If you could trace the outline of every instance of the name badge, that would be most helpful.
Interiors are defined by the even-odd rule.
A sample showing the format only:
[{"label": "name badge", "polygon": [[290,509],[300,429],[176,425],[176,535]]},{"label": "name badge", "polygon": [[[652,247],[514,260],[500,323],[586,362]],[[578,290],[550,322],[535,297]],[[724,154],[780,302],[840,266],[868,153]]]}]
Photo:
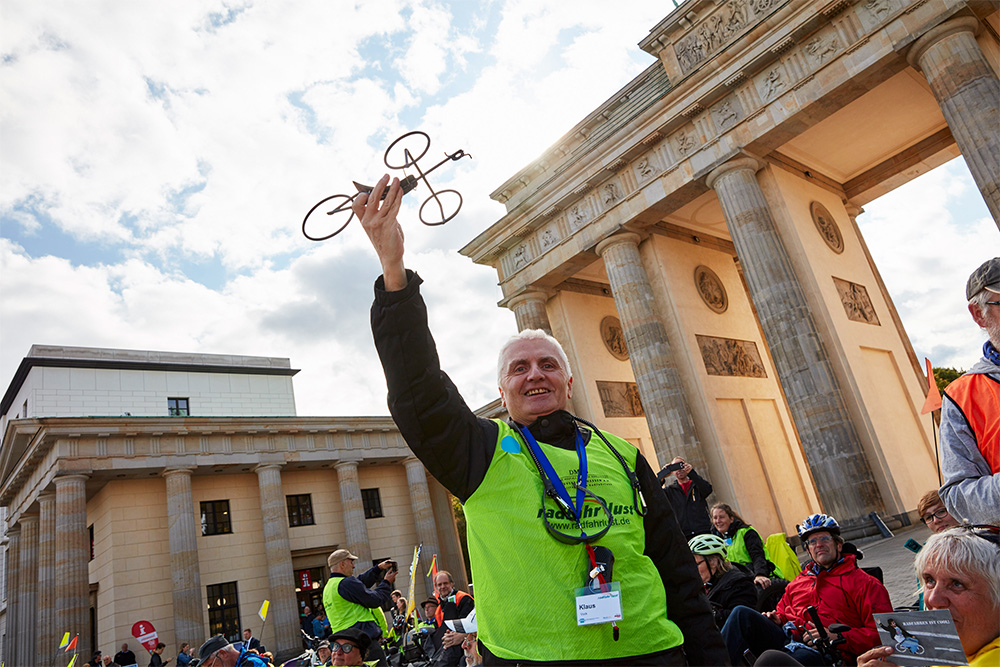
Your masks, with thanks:
[{"label": "name badge", "polygon": [[575,590],[577,626],[607,623],[622,620],[621,594],[619,582],[613,582],[609,584],[599,585],[595,590],[588,586]]}]

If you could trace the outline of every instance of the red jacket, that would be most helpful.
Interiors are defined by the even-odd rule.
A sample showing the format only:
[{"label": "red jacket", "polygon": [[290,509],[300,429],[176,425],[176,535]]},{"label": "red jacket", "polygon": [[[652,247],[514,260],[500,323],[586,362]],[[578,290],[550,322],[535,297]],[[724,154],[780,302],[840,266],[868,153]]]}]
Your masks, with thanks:
[{"label": "red jacket", "polygon": [[882,583],[859,568],[854,554],[846,554],[831,570],[822,570],[812,562],[807,563],[798,577],[788,584],[776,610],[783,624],[790,620],[802,629],[811,621],[806,612],[806,608],[811,605],[815,606],[823,623],[827,627],[835,623],[842,623],[852,627],[844,635],[847,641],[840,647],[842,652],[851,659],[880,644],[873,613],[890,612],[892,608],[887,590]]}]

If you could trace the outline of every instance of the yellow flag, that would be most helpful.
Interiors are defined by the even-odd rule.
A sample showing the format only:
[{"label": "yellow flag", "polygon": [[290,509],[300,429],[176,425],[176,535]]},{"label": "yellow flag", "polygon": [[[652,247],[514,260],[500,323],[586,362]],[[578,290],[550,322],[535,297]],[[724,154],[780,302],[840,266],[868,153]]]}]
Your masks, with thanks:
[{"label": "yellow flag", "polygon": [[408,594],[408,600],[406,616],[408,620],[414,613],[416,606],[415,594],[416,574],[419,558],[421,544],[414,548],[414,557],[409,571],[410,579]]},{"label": "yellow flag", "polygon": [[70,661],[67,666],[68,667],[73,667],[77,658],[77,654],[74,653]]},{"label": "yellow flag", "polygon": [[258,613],[258,614],[262,621],[266,621],[266,619],[269,607],[269,600],[264,600],[262,605]]},{"label": "yellow flag", "polygon": [[70,633],[66,632],[63,636],[62,640],[58,648],[61,649],[65,648],[68,644],[69,643]]}]

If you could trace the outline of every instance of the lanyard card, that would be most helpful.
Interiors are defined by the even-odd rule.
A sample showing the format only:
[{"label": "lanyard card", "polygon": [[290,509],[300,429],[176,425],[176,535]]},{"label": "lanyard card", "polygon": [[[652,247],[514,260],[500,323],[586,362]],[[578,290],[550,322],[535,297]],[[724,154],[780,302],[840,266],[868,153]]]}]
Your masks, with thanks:
[{"label": "lanyard card", "polygon": [[612,582],[608,584],[602,584],[595,590],[588,586],[581,588],[575,589],[576,615],[578,626],[615,622],[622,620],[621,591],[619,582]]}]

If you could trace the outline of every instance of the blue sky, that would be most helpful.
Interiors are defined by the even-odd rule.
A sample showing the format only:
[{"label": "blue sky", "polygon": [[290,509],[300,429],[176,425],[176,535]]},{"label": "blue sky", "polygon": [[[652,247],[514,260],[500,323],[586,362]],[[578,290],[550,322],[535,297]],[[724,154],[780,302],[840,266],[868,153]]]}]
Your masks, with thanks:
[{"label": "blue sky", "polygon": [[[384,172],[380,156],[390,140],[408,129],[425,129],[432,138],[431,155],[463,149],[474,156],[436,172],[434,186],[459,188],[466,201],[461,215],[442,228],[417,225],[414,197],[403,208],[411,265],[423,274],[442,359],[472,406],[496,397],[492,351],[515,330],[513,315],[495,306],[500,297],[494,270],[474,265],[455,251],[505,213],[488,194],[654,61],[635,45],[663,16],[668,4],[623,0],[612,11],[596,0],[566,4],[549,0],[438,3],[425,0],[386,0],[381,3],[205,1],[171,3],[95,1],[59,4],[3,0],[5,30],[0,37],[0,347],[0,376],[7,382],[32,343],[285,356],[297,367],[296,396],[300,414],[385,414],[384,384],[368,331],[367,313],[378,265],[357,224],[333,241],[311,244],[298,233],[302,214],[320,198],[348,190],[351,180],[373,182]],[[960,158],[869,205],[859,221],[918,352],[940,365],[969,366],[982,338],[960,304],[965,276],[997,246],[997,232]]]}]

